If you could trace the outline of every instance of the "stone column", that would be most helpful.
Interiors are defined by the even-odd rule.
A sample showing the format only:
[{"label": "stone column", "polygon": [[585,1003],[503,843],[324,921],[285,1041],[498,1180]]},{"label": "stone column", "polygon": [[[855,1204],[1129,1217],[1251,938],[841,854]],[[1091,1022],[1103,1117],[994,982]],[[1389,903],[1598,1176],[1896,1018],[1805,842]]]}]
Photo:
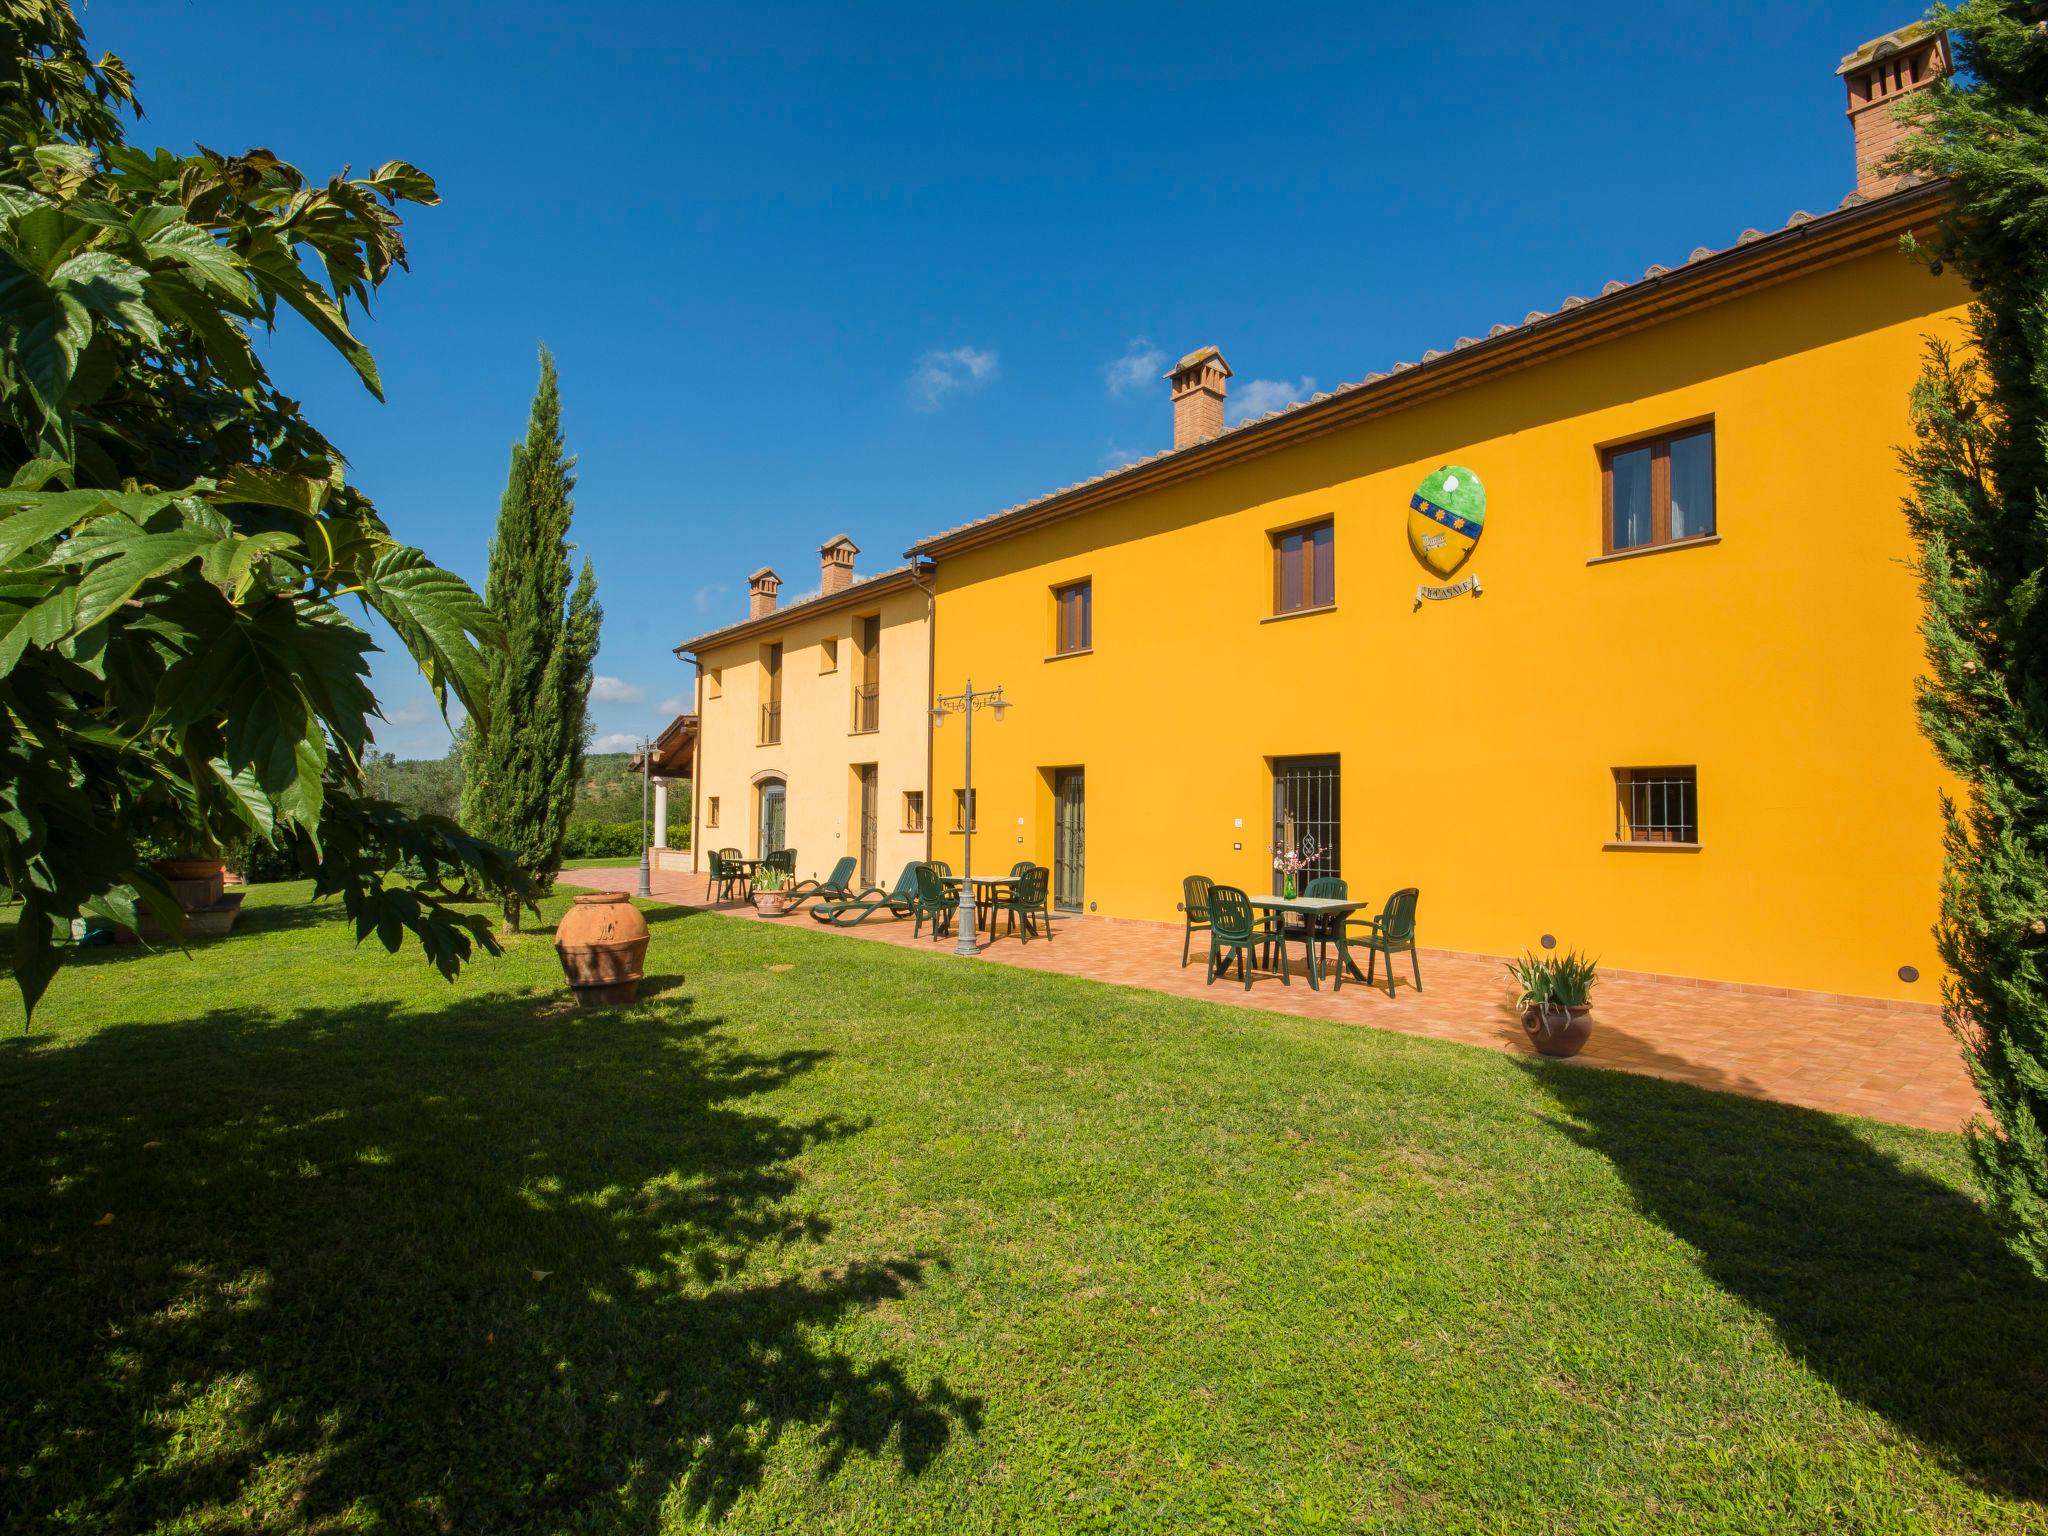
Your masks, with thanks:
[{"label": "stone column", "polygon": [[653,809],[652,846],[656,849],[667,848],[668,814],[668,796],[669,780],[657,777],[653,782]]}]

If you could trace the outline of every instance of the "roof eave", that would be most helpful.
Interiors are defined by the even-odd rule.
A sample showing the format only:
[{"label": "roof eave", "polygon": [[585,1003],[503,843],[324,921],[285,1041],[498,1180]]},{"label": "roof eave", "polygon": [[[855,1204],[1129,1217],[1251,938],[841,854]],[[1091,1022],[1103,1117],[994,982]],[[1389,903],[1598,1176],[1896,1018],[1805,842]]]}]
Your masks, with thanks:
[{"label": "roof eave", "polygon": [[671,652],[680,657],[773,631],[790,622],[855,606],[870,596],[887,593],[912,584],[910,567],[905,565],[862,579],[837,592],[821,595],[777,609],[769,614],[697,636],[674,647]]}]

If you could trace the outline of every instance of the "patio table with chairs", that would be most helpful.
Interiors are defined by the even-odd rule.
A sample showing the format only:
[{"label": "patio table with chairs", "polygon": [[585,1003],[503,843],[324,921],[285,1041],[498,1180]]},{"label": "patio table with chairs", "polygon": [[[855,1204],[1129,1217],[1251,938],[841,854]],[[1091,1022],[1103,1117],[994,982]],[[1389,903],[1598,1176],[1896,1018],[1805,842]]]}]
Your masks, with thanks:
[{"label": "patio table with chairs", "polygon": [[[1244,986],[1250,990],[1252,965],[1271,972],[1276,951],[1282,985],[1292,985],[1287,945],[1297,940],[1304,942],[1304,969],[1313,990],[1327,973],[1338,991],[1347,972],[1353,979],[1373,986],[1377,962],[1384,955],[1387,965],[1386,990],[1394,995],[1393,957],[1404,952],[1409,956],[1416,990],[1421,990],[1415,935],[1416,888],[1403,888],[1389,897],[1377,916],[1355,917],[1370,912],[1374,903],[1349,899],[1344,880],[1326,877],[1312,881],[1306,895],[1251,895],[1236,887],[1218,886],[1201,875],[1183,880],[1184,933],[1182,965],[1188,964],[1194,934],[1208,933],[1207,980],[1211,985],[1235,963]],[[1367,970],[1360,972],[1353,950],[1362,948],[1368,956]],[[1337,952],[1334,969],[1327,965],[1327,952],[1334,945]],[[1289,918],[1300,918],[1299,927],[1289,925]]]}]

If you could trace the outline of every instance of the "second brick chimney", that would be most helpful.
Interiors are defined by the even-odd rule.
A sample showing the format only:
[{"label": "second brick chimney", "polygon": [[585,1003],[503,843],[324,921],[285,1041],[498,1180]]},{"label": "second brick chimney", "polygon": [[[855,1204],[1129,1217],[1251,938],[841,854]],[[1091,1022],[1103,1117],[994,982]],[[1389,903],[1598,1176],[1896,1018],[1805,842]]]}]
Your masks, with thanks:
[{"label": "second brick chimney", "polygon": [[1207,346],[1185,356],[1166,377],[1170,382],[1174,416],[1174,447],[1179,450],[1212,437],[1223,431],[1226,381],[1233,374],[1217,347]]},{"label": "second brick chimney", "polygon": [[749,578],[749,619],[757,619],[775,613],[780,580],[772,568],[763,567]]},{"label": "second brick chimney", "polygon": [[845,590],[852,584],[854,577],[854,559],[859,550],[850,537],[843,533],[821,546],[821,592],[828,595]]},{"label": "second brick chimney", "polygon": [[1916,22],[1866,43],[1843,59],[1837,71],[1847,87],[1847,113],[1853,130],[1858,193],[1871,198],[1896,190],[1901,178],[1878,169],[1909,131],[1895,118],[1894,105],[1902,98],[1933,83],[1953,69],[1947,33],[1924,22]]}]

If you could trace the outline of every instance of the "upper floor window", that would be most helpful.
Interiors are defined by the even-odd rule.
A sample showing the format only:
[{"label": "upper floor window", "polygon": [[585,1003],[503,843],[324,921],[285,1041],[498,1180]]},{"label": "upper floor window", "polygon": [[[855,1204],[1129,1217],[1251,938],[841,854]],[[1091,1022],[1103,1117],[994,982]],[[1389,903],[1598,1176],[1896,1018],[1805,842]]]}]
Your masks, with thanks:
[{"label": "upper floor window", "polygon": [[824,638],[820,646],[820,674],[836,672],[838,665],[839,643],[837,636]]},{"label": "upper floor window", "polygon": [[1617,794],[1615,843],[1622,844],[1698,845],[1699,840],[1697,770],[1692,765],[1645,768],[1618,768],[1613,771]]},{"label": "upper floor window", "polygon": [[1609,448],[1603,452],[1604,550],[1611,554],[1705,538],[1716,533],[1714,429],[1708,425]]},{"label": "upper floor window", "polygon": [[975,830],[974,820],[977,791],[956,788],[953,792],[954,800],[954,831],[961,832]]},{"label": "upper floor window", "polygon": [[1092,648],[1092,580],[1083,580],[1055,588],[1055,654],[1063,655],[1086,651]]},{"label": "upper floor window", "polygon": [[879,696],[880,666],[879,647],[881,624],[878,614],[856,618],[854,633],[857,667],[853,696],[853,715],[851,728],[854,733],[868,733],[879,729]]},{"label": "upper floor window", "polygon": [[1277,615],[1334,605],[1334,523],[1326,521],[1273,534],[1274,586],[1273,610]]},{"label": "upper floor window", "polygon": [[759,740],[761,745],[774,745],[780,743],[782,688],[782,645],[778,642],[763,648],[764,681]]},{"label": "upper floor window", "polygon": [[722,668],[711,668],[705,673],[707,692],[707,696],[714,699],[722,697]]}]

